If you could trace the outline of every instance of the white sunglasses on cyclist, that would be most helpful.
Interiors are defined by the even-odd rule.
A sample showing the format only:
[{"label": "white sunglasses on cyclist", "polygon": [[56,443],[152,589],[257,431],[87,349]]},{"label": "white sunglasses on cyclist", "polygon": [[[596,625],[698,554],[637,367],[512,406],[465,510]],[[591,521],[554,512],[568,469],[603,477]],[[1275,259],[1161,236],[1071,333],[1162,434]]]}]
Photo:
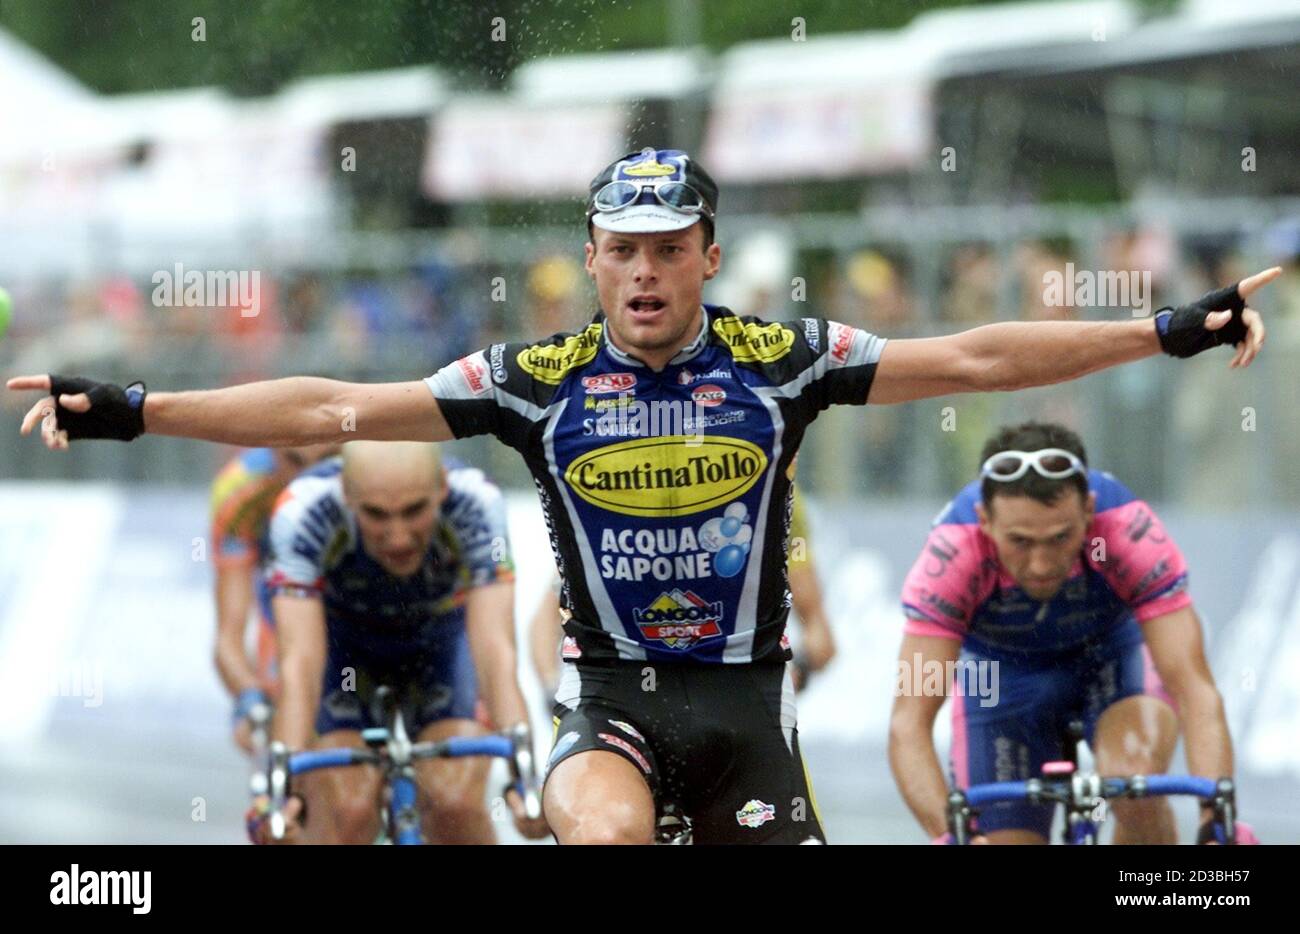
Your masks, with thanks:
[{"label": "white sunglasses on cyclist", "polygon": [[1012,450],[1000,452],[987,459],[981,467],[980,476],[1002,482],[1012,482],[1024,476],[1031,467],[1041,476],[1047,479],[1058,480],[1086,472],[1086,467],[1076,455],[1063,449],[1050,448],[1031,452]]},{"label": "white sunglasses on cyclist", "polygon": [[659,204],[683,214],[700,214],[712,221],[714,213],[698,190],[683,182],[671,181],[654,184],[615,180],[603,186],[592,198],[591,213],[607,213],[621,210],[639,202],[646,191],[650,191]]}]

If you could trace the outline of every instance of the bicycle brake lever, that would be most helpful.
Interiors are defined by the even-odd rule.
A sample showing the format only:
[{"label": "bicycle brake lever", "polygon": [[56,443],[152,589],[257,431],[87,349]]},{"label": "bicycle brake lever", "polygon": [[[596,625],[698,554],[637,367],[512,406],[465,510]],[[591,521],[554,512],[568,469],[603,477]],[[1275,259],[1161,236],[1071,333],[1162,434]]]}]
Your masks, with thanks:
[{"label": "bicycle brake lever", "polygon": [[511,760],[511,773],[522,799],[526,817],[531,820],[539,819],[542,814],[540,797],[537,792],[537,777],[530,730],[527,724],[520,722],[510,729],[509,734],[514,750]]},{"label": "bicycle brake lever", "polygon": [[965,794],[960,789],[953,789],[948,796],[948,817],[949,831],[956,845],[967,845],[969,841],[970,808]]},{"label": "bicycle brake lever", "polygon": [[282,742],[270,743],[269,758],[268,787],[270,802],[268,818],[272,838],[277,841],[283,840],[287,831],[287,824],[284,811],[288,796],[289,776],[289,750]]}]

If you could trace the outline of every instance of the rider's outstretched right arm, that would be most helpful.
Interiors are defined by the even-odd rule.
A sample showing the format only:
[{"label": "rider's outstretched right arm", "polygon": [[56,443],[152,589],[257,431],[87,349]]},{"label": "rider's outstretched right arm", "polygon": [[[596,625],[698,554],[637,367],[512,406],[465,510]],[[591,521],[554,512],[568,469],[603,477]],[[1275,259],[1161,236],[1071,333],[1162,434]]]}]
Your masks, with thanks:
[{"label": "rider's outstretched right arm", "polygon": [[80,438],[114,438],[126,441],[144,432],[247,446],[291,446],[359,440],[397,440],[442,441],[453,436],[429,388],[420,381],[393,383],[350,383],[314,377],[295,377],[244,384],[220,389],[180,392],[144,392],[138,383],[125,389],[84,379],[38,375],[13,378],[7,384],[12,390],[42,390],[53,393],[39,400],[25,416],[21,430],[26,435],[39,423],[46,446],[56,450]]}]

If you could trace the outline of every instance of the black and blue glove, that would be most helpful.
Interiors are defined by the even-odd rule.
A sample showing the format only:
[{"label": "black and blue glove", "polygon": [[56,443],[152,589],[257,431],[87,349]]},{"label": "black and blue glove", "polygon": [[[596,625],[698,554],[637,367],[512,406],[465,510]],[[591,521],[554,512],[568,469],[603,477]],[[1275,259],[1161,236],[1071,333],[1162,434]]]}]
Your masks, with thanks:
[{"label": "black and blue glove", "polygon": [[[50,375],[51,391],[54,398],[57,427],[66,432],[69,440],[92,439],[111,439],[129,441],[144,433],[143,408],[146,391],[145,383],[135,382],[124,388],[79,377],[66,377]],[[73,412],[59,403],[60,395],[74,395],[85,392],[92,406],[87,412]]]},{"label": "black and blue glove", "polygon": [[[1157,332],[1162,350],[1171,356],[1184,358],[1193,356],[1213,347],[1227,344],[1235,346],[1246,338],[1248,330],[1243,320],[1245,301],[1239,293],[1237,283],[1227,287],[1211,291],[1190,304],[1176,308],[1168,307],[1160,309],[1155,316]],[[1232,311],[1232,319],[1216,330],[1206,329],[1205,322],[1208,315],[1217,311]]]}]

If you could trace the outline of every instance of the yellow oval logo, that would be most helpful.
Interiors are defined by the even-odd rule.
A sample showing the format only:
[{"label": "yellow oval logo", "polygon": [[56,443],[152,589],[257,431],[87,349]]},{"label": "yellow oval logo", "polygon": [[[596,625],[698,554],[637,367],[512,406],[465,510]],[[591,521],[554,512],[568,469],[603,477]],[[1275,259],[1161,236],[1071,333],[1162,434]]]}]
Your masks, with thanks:
[{"label": "yellow oval logo", "polygon": [[561,344],[538,344],[527,347],[518,354],[516,359],[519,366],[536,380],[551,385],[559,385],[570,370],[588,363],[598,354],[603,326],[594,322],[581,333],[567,336]]},{"label": "yellow oval logo", "polygon": [[765,453],[751,442],[735,438],[707,438],[701,441],[698,436],[673,435],[633,440],[599,448],[574,460],[565,471],[564,480],[577,494],[592,505],[623,514],[650,517],[666,517],[686,515],[713,508],[743,495],[759,479],[768,463]]},{"label": "yellow oval logo", "polygon": [[674,166],[652,161],[625,166],[622,170],[623,174],[638,177],[652,177],[670,175],[674,174],[678,169]]},{"label": "yellow oval logo", "polygon": [[796,337],[792,331],[778,323],[764,324],[753,322],[746,322],[735,316],[716,318],[713,323],[713,330],[727,345],[736,361],[751,363],[770,363],[781,359],[789,353]]}]

